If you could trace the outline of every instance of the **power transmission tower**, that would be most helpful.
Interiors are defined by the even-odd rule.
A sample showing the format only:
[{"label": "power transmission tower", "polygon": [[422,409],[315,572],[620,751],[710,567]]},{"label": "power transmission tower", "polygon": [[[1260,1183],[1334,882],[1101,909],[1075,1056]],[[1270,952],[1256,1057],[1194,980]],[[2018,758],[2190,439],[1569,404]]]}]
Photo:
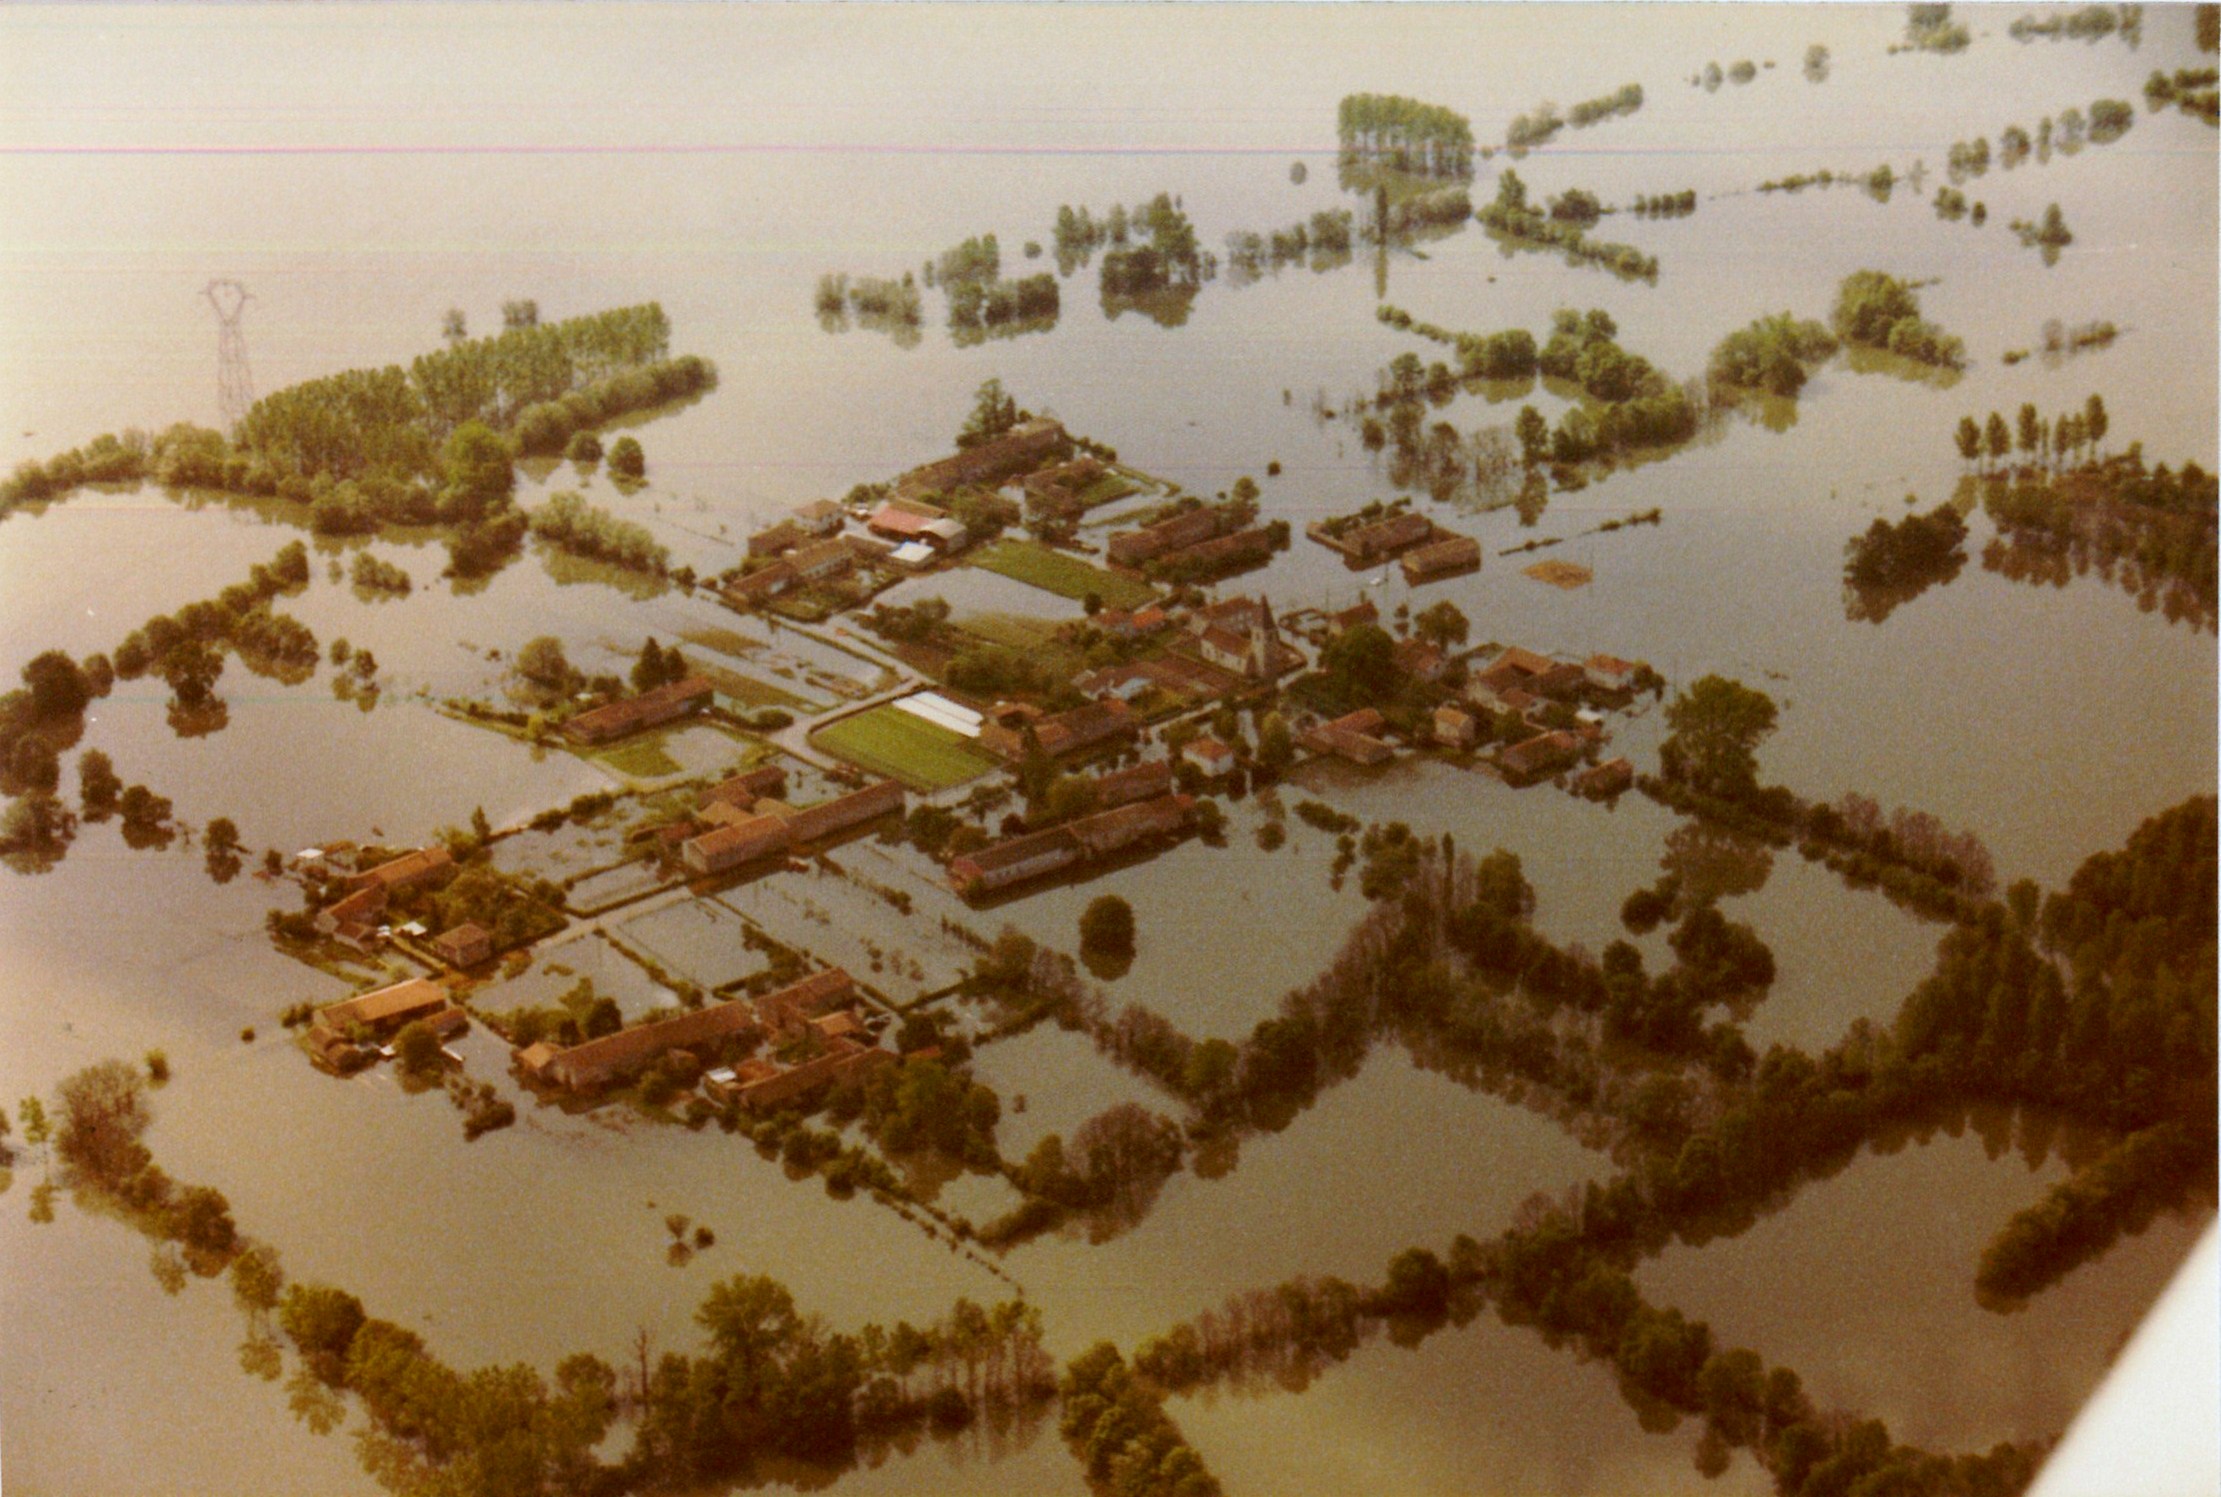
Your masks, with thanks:
[{"label": "power transmission tower", "polygon": [[236,427],[254,402],[251,375],[241,321],[243,309],[252,296],[239,282],[227,279],[210,281],[203,292],[219,319],[219,404],[226,427]]}]

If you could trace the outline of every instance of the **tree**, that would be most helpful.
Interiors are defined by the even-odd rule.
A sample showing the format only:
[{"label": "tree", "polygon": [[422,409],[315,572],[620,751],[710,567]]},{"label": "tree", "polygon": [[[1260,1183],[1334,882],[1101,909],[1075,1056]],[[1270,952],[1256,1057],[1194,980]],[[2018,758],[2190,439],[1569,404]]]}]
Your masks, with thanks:
[{"label": "tree", "polygon": [[1547,458],[1550,433],[1548,421],[1534,406],[1527,405],[1522,407],[1515,424],[1515,434],[1521,446],[1524,463],[1529,466],[1535,465]]},{"label": "tree", "polygon": [[1131,954],[1134,945],[1135,925],[1132,908],[1127,901],[1117,895],[1103,895],[1092,901],[1080,917],[1079,928],[1083,948],[1103,954]]},{"label": "tree", "polygon": [[483,423],[475,420],[462,423],[450,434],[442,450],[441,471],[443,482],[440,503],[441,517],[452,524],[475,525],[510,504],[516,479],[511,451],[501,437]]},{"label": "tree", "polygon": [[517,672],[531,682],[553,690],[566,690],[576,678],[576,671],[568,660],[560,641],[551,636],[538,636],[529,641],[516,653],[515,666]]},{"label": "tree", "polygon": [[1444,599],[1421,611],[1414,619],[1414,633],[1420,638],[1446,651],[1465,643],[1469,634],[1469,620],[1453,602]]},{"label": "tree", "polygon": [[450,344],[462,343],[468,338],[466,314],[459,308],[450,308],[444,315],[442,323],[442,338]]},{"label": "tree", "polygon": [[1988,418],[1985,429],[1985,443],[1987,454],[1993,464],[2001,461],[2009,455],[2012,449],[2012,437],[2006,422],[2000,413],[1993,411]]},{"label": "tree", "polygon": [[1776,728],[1777,706],[1766,694],[1719,675],[1707,675],[1678,696],[1665,710],[1671,733],[1661,746],[1661,763],[1669,778],[1682,779],[1710,792],[1734,796],[1755,788],[1755,748]]},{"label": "tree", "polygon": [[2043,443],[2042,425],[2037,409],[2033,403],[2023,403],[2018,414],[2018,448],[2022,454],[2033,457],[2040,453]]},{"label": "tree", "polygon": [[61,1157],[102,1184],[114,1185],[145,1167],[149,1159],[140,1138],[152,1119],[145,1097],[145,1080],[136,1068],[120,1060],[106,1060],[80,1070],[64,1080],[56,1092],[60,1119],[54,1140]]},{"label": "tree", "polygon": [[655,639],[651,636],[646,639],[642,650],[630,674],[631,683],[636,692],[645,692],[663,683],[665,679],[663,652]]},{"label": "tree", "polygon": [[1017,424],[1018,416],[1015,400],[1006,393],[1000,379],[991,377],[980,385],[975,393],[973,408],[957,435],[956,445],[961,448],[976,446],[1003,434]]},{"label": "tree", "polygon": [[608,450],[607,465],[612,477],[635,481],[643,479],[645,474],[645,461],[644,452],[638,440],[628,435],[617,439]]},{"label": "tree", "polygon": [[572,462],[588,466],[598,463],[603,458],[603,446],[597,434],[589,430],[581,430],[572,435],[565,449],[565,457]]},{"label": "tree", "polygon": [[185,638],[165,654],[158,666],[159,673],[171,688],[174,706],[189,712],[204,707],[213,699],[215,685],[225,669],[224,656],[205,642],[196,638]]},{"label": "tree", "polygon": [[1344,631],[1328,643],[1321,655],[1321,668],[1347,699],[1374,703],[1395,694],[1400,676],[1394,659],[1395,643],[1390,635],[1375,624],[1360,624]]},{"label": "tree", "polygon": [[119,806],[124,824],[128,829],[149,830],[161,827],[169,821],[172,813],[172,804],[168,798],[154,794],[144,784],[134,784],[125,789],[120,796]]},{"label": "tree", "polygon": [[441,1055],[440,1039],[423,1021],[413,1021],[403,1026],[395,1037],[394,1044],[398,1063],[405,1073],[419,1076],[429,1074],[439,1066]]},{"label": "tree", "polygon": [[1257,762],[1264,770],[1275,773],[1285,770],[1294,760],[1296,748],[1294,736],[1284,717],[1276,711],[1265,715],[1258,725]]},{"label": "tree", "polygon": [[533,328],[539,325],[539,310],[535,299],[519,299],[502,302],[502,313],[505,329],[513,330]]},{"label": "tree", "polygon": [[1983,438],[1981,428],[1972,416],[1963,416],[1956,430],[1956,443],[1962,459],[1970,464],[1976,462],[1981,455]]},{"label": "tree", "polygon": [[72,717],[82,712],[93,695],[91,683],[78,663],[61,650],[48,650],[35,657],[23,667],[21,675],[30,692],[33,709],[39,718],[49,720]]},{"label": "tree", "polygon": [[2087,400],[2083,416],[2084,431],[2090,443],[2102,453],[2102,444],[2109,428],[2109,417],[2101,396],[2093,392]]},{"label": "tree", "polygon": [[229,817],[217,817],[209,822],[204,833],[204,845],[211,852],[236,853],[242,846],[236,825]]},{"label": "tree", "polygon": [[29,854],[35,859],[59,854],[74,833],[76,820],[52,794],[34,790],[18,797],[0,817],[0,852]]}]

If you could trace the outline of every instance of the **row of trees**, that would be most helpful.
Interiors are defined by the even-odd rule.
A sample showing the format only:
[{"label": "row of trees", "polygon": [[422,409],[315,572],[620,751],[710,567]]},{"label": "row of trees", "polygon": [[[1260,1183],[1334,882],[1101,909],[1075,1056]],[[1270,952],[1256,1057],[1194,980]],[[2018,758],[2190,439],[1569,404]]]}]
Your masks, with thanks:
[{"label": "row of trees", "polygon": [[1998,471],[2017,448],[2023,459],[2022,470],[2030,471],[2047,465],[2057,473],[2070,458],[2090,462],[2102,455],[2104,440],[2110,429],[2109,415],[2101,395],[2092,392],[2079,412],[2063,412],[2047,422],[2032,402],[2022,404],[2014,428],[2009,428],[2001,413],[1992,410],[1985,423],[1978,424],[1972,415],[1963,416],[1953,434],[1961,458],[1984,472]]},{"label": "row of trees", "polygon": [[1235,231],[1226,237],[1226,258],[1230,271],[1240,280],[1255,280],[1267,270],[1310,259],[1313,270],[1324,270],[1346,261],[1351,252],[1355,234],[1355,218],[1349,209],[1330,209],[1313,213],[1309,220],[1263,235],[1250,231]]},{"label": "row of trees", "polygon": [[1655,280],[1659,269],[1656,259],[1628,245],[1587,240],[1581,225],[1553,219],[1527,203],[1525,183],[1509,168],[1498,177],[1498,197],[1478,210],[1477,216],[1485,226],[1508,239],[1561,250],[1574,263],[1596,263],[1628,278]]},{"label": "row of trees", "polygon": [[[419,1334],[370,1315],[360,1300],[336,1286],[288,1281],[275,1251],[241,1235],[220,1192],[170,1181],[142,1141],[153,1114],[138,1070],[109,1060],[77,1072],[58,1087],[52,1115],[33,1097],[22,1106],[28,1143],[53,1146],[68,1183],[114,1202],[140,1230],[183,1251],[184,1264],[157,1272],[228,1273],[256,1361],[276,1377],[281,1355],[273,1327],[299,1356],[293,1404],[321,1430],[337,1426],[350,1395],[369,1418],[358,1438],[365,1467],[396,1491],[625,1493],[666,1490],[737,1477],[765,1457],[836,1465],[923,1428],[950,1433],[985,1418],[1002,1427],[1036,1418],[1058,1389],[1036,1309],[1016,1300],[987,1307],[960,1298],[946,1317],[925,1326],[868,1324],[850,1335],[800,1312],[787,1288],[766,1276],[736,1276],[713,1285],[695,1313],[704,1340],[697,1353],[667,1352],[652,1362],[643,1336],[638,1375],[630,1380],[593,1353],[566,1356],[549,1379],[525,1363],[458,1371],[439,1359]],[[614,1461],[600,1451],[621,1417],[633,1425],[630,1446]]]},{"label": "row of trees", "polygon": [[2001,533],[1984,554],[1984,566],[2016,579],[2063,583],[2073,573],[2094,568],[2116,585],[2136,595],[2147,609],[2165,606],[2168,618],[2190,620],[2207,629],[2215,628],[2217,591],[2216,478],[2192,463],[2173,473],[2163,464],[2147,471],[2137,447],[2099,464],[2050,475],[2023,470],[2009,486],[1992,485],[1983,503]]},{"label": "row of trees", "polygon": [[1344,158],[1427,176],[1470,179],[1473,168],[1474,137],[1468,117],[1446,108],[1399,95],[1362,93],[1345,96],[1338,105],[1337,132]]}]

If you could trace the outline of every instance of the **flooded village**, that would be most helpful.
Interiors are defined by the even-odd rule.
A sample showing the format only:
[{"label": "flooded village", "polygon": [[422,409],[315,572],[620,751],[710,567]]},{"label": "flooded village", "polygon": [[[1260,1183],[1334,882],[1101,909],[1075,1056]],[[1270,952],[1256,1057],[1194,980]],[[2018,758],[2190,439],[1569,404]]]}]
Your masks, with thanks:
[{"label": "flooded village", "polygon": [[[0,128],[0,202],[55,204],[0,262],[0,1261],[0,1461],[25,1492],[883,1491],[1166,1494],[2021,1491],[2214,1216],[2216,29],[2211,6],[1553,7],[996,9],[963,47],[945,9],[521,10],[439,30],[409,11],[272,13],[238,77],[187,100],[174,81],[226,52],[212,15],[143,13],[112,49],[64,17],[0,16],[39,70]],[[425,48],[454,47],[465,92],[429,113],[409,103]],[[246,229],[226,203],[292,193]]]}]

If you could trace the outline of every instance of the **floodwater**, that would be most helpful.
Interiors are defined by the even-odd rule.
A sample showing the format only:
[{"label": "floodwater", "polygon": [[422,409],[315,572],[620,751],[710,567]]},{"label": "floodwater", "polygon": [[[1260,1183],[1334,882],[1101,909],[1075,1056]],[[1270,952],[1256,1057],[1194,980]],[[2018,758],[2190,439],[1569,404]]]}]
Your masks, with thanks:
[{"label": "floodwater", "polygon": [[[2146,73],[2194,64],[2188,8],[2148,7],[2142,44],[2012,43],[1990,10],[1963,56],[1888,56],[1897,7],[667,8],[14,9],[1,15],[0,467],[125,427],[217,419],[213,329],[200,286],[239,277],[257,390],[423,352],[451,305],[486,332],[506,297],[535,296],[548,318],[653,298],[724,378],[713,395],[638,424],[651,481],[631,496],[564,463],[525,475],[525,502],[571,487],[652,528],[678,563],[721,571],[763,520],[942,453],[985,377],[1194,493],[1254,475],[1295,546],[1239,585],[1291,606],[1457,602],[1481,639],[1648,659],[1677,684],[1716,670],[1765,687],[1783,706],[1764,771],[1812,797],[1856,790],[1978,832],[2005,879],[2057,881],[2154,812],[2213,784],[2217,703],[2212,640],[2090,577],[2051,590],[1968,569],[1875,625],[1845,619],[1840,548],[1875,517],[1950,495],[1958,416],[2106,399],[2115,445],[2215,465],[2216,189],[2212,130],[2140,103]],[[868,1201],[836,1202],[727,1136],[532,1105],[482,1033],[463,1043],[470,1069],[519,1101],[520,1125],[467,1145],[445,1099],[316,1075],[278,1033],[278,1012],[341,988],[268,949],[261,917],[289,889],[206,880],[197,847],[135,852],[93,826],[52,873],[0,876],[0,1097],[21,1097],[102,1056],[170,1052],[153,1143],[174,1175],[218,1186],[296,1275],[345,1284],[459,1364],[691,1341],[691,1308],[723,1273],[772,1272],[833,1325],[933,1314],[1008,1285]],[[254,848],[428,835],[481,807],[499,825],[614,782],[601,769],[438,716],[429,701],[499,689],[514,650],[547,633],[586,671],[624,670],[642,638],[721,628],[757,647],[715,662],[822,705],[881,681],[880,667],[821,639],[534,550],[484,585],[449,584],[437,543],[374,540],[415,592],[371,601],[324,570],[366,544],[315,545],[312,584],[278,606],[378,657],[375,704],[227,670],[228,727],[182,740],[143,681],[97,704],[86,737],[195,824],[228,814]],[[1924,313],[1966,339],[1972,367],[1947,390],[1834,361],[1771,424],[1735,419],[1683,450],[1553,498],[1543,517],[1438,512],[1488,553],[1471,577],[1369,589],[1301,528],[1392,490],[1337,408],[1400,352],[1443,353],[1374,319],[1382,299],[1451,329],[1543,328],[1557,306],[1608,309],[1626,347],[1681,377],[1754,315],[1824,316],[1840,277],[1868,265],[1926,281]],[[1956,1451],[2060,1427],[2190,1240],[2163,1221],[2009,1319],[1973,1304],[1972,1263],[1988,1233],[2057,1177],[1947,1138],[1855,1162],[1735,1239],[1667,1253],[1643,1284],[1897,1431]],[[1485,141],[1545,97],[1567,105],[1634,80],[1648,102],[1515,162],[1533,194],[1700,192],[1692,217],[1604,222],[1661,262],[1655,286],[1495,244],[1474,225],[1378,260],[1204,285],[1179,327],[1099,307],[1092,268],[1066,279],[1055,329],[959,348],[930,317],[917,346],[818,326],[809,293],[821,271],[893,276],[990,229],[1014,274],[1058,208],[1179,194],[1207,248],[1338,206],[1331,121],[1345,92],[1403,92],[1466,112]],[[1607,1170],[1548,1121],[1420,1071],[1387,1046],[1280,1135],[1252,1140],[1224,1178],[1174,1177],[1146,1221],[1104,1246],[1052,1237],[1008,1254],[1060,1353],[1146,1335],[1231,1293],[1312,1271],[1372,1280],[1399,1247],[1501,1228],[1521,1199]],[[124,1228],[73,1210],[31,1226],[25,1169],[0,1201],[0,1392],[11,1477],[37,1492],[367,1490],[343,1437],[313,1438],[236,1361],[237,1320],[220,1285],[161,1295]],[[1488,1320],[1407,1350],[1377,1343],[1303,1394],[1171,1405],[1230,1491],[1693,1490],[1692,1432],[1645,1434],[1600,1370]],[[881,973],[897,1001],[938,988],[958,954],[940,919],[1070,946],[1086,900],[1117,891],[1137,908],[1140,950],[1107,991],[1157,1006],[1194,1034],[1240,1035],[1329,958],[1361,902],[1328,882],[1334,841],[1287,815],[1287,845],[1264,852],[1255,797],[1230,809],[1229,835],[989,910],[963,911],[909,852],[842,859],[914,894],[915,914],[821,872],[722,895],[804,947]],[[214,593],[299,532],[254,506],[182,505],[151,491],[86,495],[0,523],[0,677],[43,649],[106,650],[147,616]],[[1435,765],[1306,773],[1278,793],[1520,854],[1552,937],[1602,947],[1628,891],[1657,877],[1676,819],[1636,796],[1607,809]],[[1761,882],[1723,896],[1775,949],[1783,977],[1750,1021],[1752,1041],[1826,1045],[1853,1016],[1888,1017],[1940,931],[1781,852]],[[1951,143],[2105,98],[2136,103],[2128,137],[1961,183],[1990,226],[1943,223],[1917,191],[1750,192],[1786,172],[1926,166],[1931,193]],[[1147,1090],[1070,1036],[1041,1030],[981,1055],[1006,1104],[1006,1151]],[[1079,1488],[1052,1429],[1001,1466],[938,1444],[842,1482],[859,1489]],[[2121,325],[2110,351],[2005,366],[2047,319]],[[1069,618],[1073,605],[976,573],[938,588],[961,607]],[[2057,200],[2077,237],[2050,268],[2004,227]],[[1565,402],[1541,386],[1442,410],[1462,431]],[[1595,580],[1560,592],[1499,552],[1538,536]],[[672,1209],[713,1225],[719,1245],[683,1269],[664,1261],[661,1218]],[[1613,723],[1618,750],[1653,763],[1657,711]],[[1776,65],[1707,93],[1689,75],[1745,57]],[[690,964],[703,935],[643,930]],[[1825,84],[1799,70],[1813,42],[1833,51]],[[1655,506],[1658,526],[1582,534]],[[1740,1463],[1713,1491],[1762,1484]]]}]

